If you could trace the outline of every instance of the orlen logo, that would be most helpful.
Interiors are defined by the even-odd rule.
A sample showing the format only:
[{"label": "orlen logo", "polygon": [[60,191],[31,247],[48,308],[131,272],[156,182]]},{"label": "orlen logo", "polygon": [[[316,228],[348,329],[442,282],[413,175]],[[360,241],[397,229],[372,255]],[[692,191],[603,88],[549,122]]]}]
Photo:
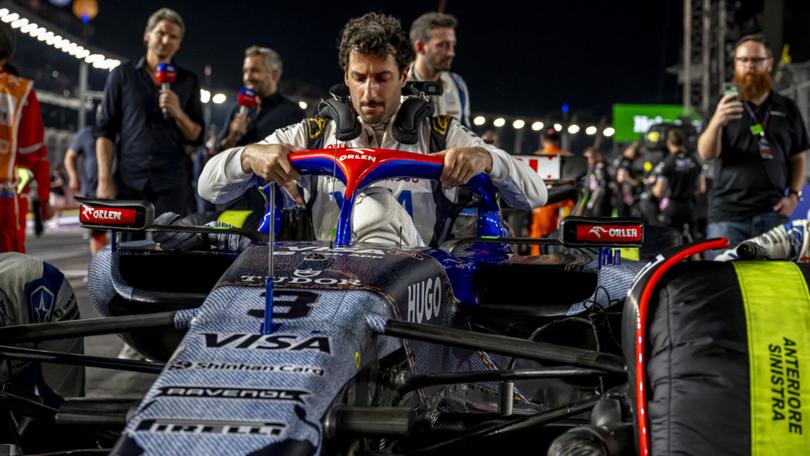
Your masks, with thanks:
[{"label": "orlen logo", "polygon": [[590,229],[589,233],[595,236],[600,239],[601,239],[602,235],[602,233],[607,233],[608,231],[603,227],[599,226],[595,226]]},{"label": "orlen logo", "polygon": [[642,238],[642,231],[640,225],[578,225],[576,228],[576,241],[606,242],[623,242],[628,243],[641,242]]},{"label": "orlen logo", "polygon": [[371,151],[371,149],[347,149],[345,154],[339,156],[338,159],[339,161],[352,160],[365,160],[373,162],[376,162],[377,157],[370,155],[365,154]]},{"label": "orlen logo", "polygon": [[102,225],[121,225],[134,224],[136,220],[136,210],[132,209],[114,208],[96,208],[82,204],[80,218],[80,223],[86,223]]}]

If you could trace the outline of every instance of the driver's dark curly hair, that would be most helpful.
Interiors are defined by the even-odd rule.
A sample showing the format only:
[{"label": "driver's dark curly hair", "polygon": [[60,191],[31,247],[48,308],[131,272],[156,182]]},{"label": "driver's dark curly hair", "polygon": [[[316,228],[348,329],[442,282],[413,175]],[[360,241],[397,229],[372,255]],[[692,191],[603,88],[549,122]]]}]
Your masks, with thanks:
[{"label": "driver's dark curly hair", "polygon": [[338,46],[339,52],[339,61],[341,68],[345,71],[348,65],[350,52],[354,50],[362,54],[374,54],[382,56],[389,54],[393,56],[400,71],[404,71],[414,58],[414,52],[408,37],[403,30],[399,20],[391,16],[377,13],[368,13],[360,17],[349,20],[342,31]]}]

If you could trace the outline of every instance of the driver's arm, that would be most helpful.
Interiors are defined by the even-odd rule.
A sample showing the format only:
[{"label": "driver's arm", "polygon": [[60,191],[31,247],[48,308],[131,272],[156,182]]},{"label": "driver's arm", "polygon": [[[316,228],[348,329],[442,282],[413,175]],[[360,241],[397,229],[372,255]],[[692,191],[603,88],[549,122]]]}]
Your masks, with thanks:
[{"label": "driver's arm", "polygon": [[[198,180],[198,193],[202,198],[215,203],[226,203],[239,197],[246,191],[258,184],[258,177],[245,166],[249,153],[245,155],[245,149],[250,146],[230,148],[211,158],[206,164]],[[279,129],[257,144],[261,145],[278,144],[287,144],[299,147],[303,147],[306,143],[306,121]]]},{"label": "driver's arm", "polygon": [[543,179],[525,163],[517,160],[506,152],[486,143],[470,130],[464,127],[457,121],[453,119],[447,137],[447,149],[470,148],[488,153],[491,157],[491,168],[487,173],[502,197],[509,206],[516,209],[529,210],[544,205],[548,197],[548,192]]}]

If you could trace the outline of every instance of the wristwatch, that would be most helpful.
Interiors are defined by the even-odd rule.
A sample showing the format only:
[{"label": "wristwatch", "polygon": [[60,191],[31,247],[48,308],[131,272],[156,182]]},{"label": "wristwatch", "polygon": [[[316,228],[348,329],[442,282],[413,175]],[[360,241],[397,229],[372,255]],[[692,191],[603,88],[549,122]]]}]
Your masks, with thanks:
[{"label": "wristwatch", "polygon": [[800,202],[803,201],[803,192],[792,189],[790,189],[788,195],[790,195],[795,194]]}]

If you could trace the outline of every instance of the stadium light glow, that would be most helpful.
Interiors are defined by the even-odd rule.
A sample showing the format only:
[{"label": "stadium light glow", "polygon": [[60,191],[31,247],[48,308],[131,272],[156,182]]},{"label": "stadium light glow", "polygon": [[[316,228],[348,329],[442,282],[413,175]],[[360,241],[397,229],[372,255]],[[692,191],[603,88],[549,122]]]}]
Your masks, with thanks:
[{"label": "stadium light glow", "polygon": [[483,116],[476,116],[473,120],[473,124],[477,126],[483,126],[486,122],[486,118]]},{"label": "stadium light glow", "polygon": [[226,95],[222,93],[215,93],[212,98],[212,102],[215,104],[223,104],[227,99]]},{"label": "stadium light glow", "polygon": [[598,130],[597,127],[593,126],[588,126],[585,131],[586,135],[592,136],[592,135],[596,134],[597,130]]},{"label": "stadium light glow", "polygon": [[608,127],[603,130],[603,136],[607,137],[611,137],[614,135],[615,131],[613,127]]},{"label": "stadium light glow", "polygon": [[40,41],[45,41],[45,37],[47,30],[43,27],[37,27],[37,29],[29,33],[30,36]]},{"label": "stadium light glow", "polygon": [[8,8],[0,8],[0,20],[9,24],[12,28],[17,29],[22,33],[74,57],[78,60],[91,64],[95,68],[110,71],[121,64],[120,60],[109,58],[100,53],[95,53],[88,49],[47,29],[47,27],[34,22],[18,13],[10,11]]},{"label": "stadium light glow", "polygon": [[539,121],[536,121],[532,123],[531,128],[534,131],[540,131],[544,126],[543,122]]},{"label": "stadium light glow", "polygon": [[504,118],[500,117],[498,118],[497,118],[493,121],[493,125],[498,128],[500,128],[504,126],[506,122]]},{"label": "stadium light glow", "polygon": [[558,132],[562,131],[563,126],[559,123],[555,123],[553,126],[554,130]]},{"label": "stadium light glow", "polygon": [[28,24],[29,23],[28,19],[24,18],[20,18],[10,23],[11,27],[15,29],[20,28]]},{"label": "stadium light glow", "polygon": [[512,124],[513,128],[517,130],[522,129],[525,125],[525,121],[521,119],[516,119]]},{"label": "stadium light glow", "polygon": [[306,110],[308,106],[308,104],[304,101],[302,100],[298,102],[299,107],[303,110]]},{"label": "stadium light glow", "polygon": [[576,124],[570,124],[567,130],[569,134],[576,134],[580,131],[580,127]]}]

